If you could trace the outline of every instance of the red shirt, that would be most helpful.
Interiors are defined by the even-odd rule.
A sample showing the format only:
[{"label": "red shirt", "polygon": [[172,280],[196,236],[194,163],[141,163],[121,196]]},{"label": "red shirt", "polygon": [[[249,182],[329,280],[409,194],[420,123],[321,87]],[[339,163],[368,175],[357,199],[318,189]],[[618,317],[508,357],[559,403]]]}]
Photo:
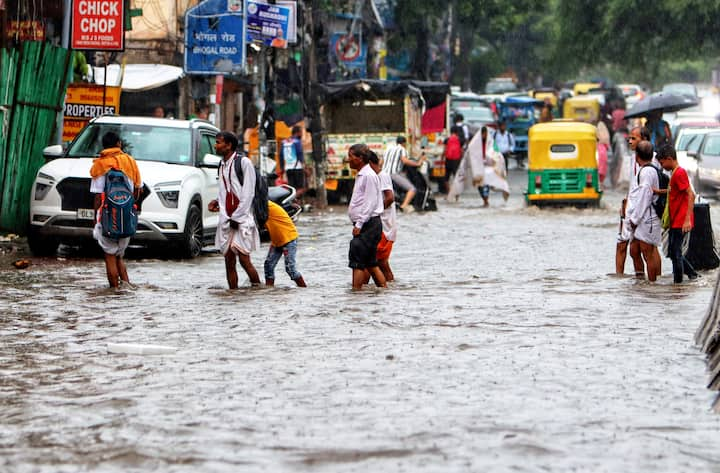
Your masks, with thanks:
[{"label": "red shirt", "polygon": [[445,155],[446,159],[451,160],[457,160],[461,159],[462,155],[462,148],[459,137],[454,134],[447,139],[445,151]]},{"label": "red shirt", "polygon": [[[668,198],[669,212],[671,223],[670,228],[677,229],[683,227],[688,209],[688,200],[689,196],[687,190],[689,187],[689,181],[687,173],[683,168],[677,166],[672,175],[670,181],[670,190]],[[691,212],[690,220],[691,226],[694,226],[694,216]]]}]

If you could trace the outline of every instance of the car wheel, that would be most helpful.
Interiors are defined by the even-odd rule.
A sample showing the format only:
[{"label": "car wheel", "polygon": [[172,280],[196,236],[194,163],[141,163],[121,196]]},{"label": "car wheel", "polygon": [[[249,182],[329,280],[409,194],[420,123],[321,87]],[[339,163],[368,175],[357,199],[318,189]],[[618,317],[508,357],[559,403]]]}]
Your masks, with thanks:
[{"label": "car wheel", "polygon": [[56,254],[59,244],[57,238],[40,234],[39,230],[32,226],[30,226],[27,237],[28,245],[34,256],[53,256]]},{"label": "car wheel", "polygon": [[199,207],[195,204],[190,206],[187,214],[181,249],[181,256],[185,258],[193,258],[199,255],[203,246],[203,228],[202,213]]}]

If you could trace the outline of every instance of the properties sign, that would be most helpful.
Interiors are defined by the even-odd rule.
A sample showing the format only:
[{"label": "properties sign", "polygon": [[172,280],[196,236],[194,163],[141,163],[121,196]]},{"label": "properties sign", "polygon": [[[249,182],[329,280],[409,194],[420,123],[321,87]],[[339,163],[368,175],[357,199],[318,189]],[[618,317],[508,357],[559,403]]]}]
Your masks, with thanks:
[{"label": "properties sign", "polygon": [[72,11],[71,48],[78,50],[122,51],[124,47],[124,0],[73,0]]},{"label": "properties sign", "polygon": [[74,138],[90,119],[105,114],[119,114],[121,88],[116,86],[103,86],[83,83],[81,84],[70,84],[67,89],[64,109],[62,142],[68,142]]}]

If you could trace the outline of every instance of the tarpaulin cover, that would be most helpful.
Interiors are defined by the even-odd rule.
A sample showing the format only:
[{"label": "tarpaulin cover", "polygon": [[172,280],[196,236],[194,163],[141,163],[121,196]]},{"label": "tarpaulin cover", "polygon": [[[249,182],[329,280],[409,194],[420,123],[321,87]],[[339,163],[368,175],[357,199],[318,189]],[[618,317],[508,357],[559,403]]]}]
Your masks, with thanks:
[{"label": "tarpaulin cover", "polygon": [[416,87],[407,81],[391,81],[364,79],[354,80],[324,83],[315,85],[316,92],[326,100],[377,100],[393,98],[400,96],[410,95],[418,98],[422,97],[421,91]]},{"label": "tarpaulin cover", "polygon": [[[182,77],[184,73],[182,68],[170,65],[156,64],[126,64],[121,79],[121,66],[117,64],[112,64],[107,66],[107,83],[104,85],[116,86],[120,85],[123,92],[138,92],[153,89],[165,85]],[[103,85],[105,80],[104,75],[105,67],[93,67],[94,77],[95,84]]]},{"label": "tarpaulin cover", "polygon": [[444,103],[432,108],[426,108],[426,110],[422,117],[421,130],[422,134],[441,132],[445,129],[446,111],[446,107]]}]

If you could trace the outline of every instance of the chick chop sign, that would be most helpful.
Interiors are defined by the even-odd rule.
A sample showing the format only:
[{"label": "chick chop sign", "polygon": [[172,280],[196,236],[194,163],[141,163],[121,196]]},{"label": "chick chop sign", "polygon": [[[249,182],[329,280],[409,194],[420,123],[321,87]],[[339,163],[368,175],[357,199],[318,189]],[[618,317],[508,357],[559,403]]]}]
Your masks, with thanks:
[{"label": "chick chop sign", "polygon": [[124,0],[73,0],[72,21],[71,48],[78,50],[103,50],[107,51],[124,49],[124,25],[123,8]]}]

